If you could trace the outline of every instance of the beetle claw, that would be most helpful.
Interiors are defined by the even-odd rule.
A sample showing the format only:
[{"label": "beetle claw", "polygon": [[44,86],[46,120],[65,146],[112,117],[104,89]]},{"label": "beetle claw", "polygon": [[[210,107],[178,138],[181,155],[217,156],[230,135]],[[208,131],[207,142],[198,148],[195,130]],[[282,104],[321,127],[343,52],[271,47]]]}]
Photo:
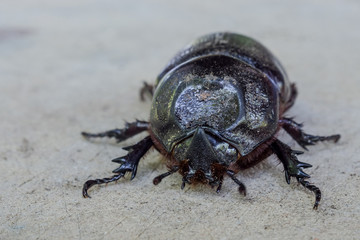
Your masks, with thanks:
[{"label": "beetle claw", "polygon": [[307,163],[298,161],[296,166],[299,168],[301,167],[302,168],[308,168],[312,167],[312,165]]},{"label": "beetle claw", "polygon": [[300,169],[298,169],[298,172],[295,177],[300,178],[310,178],[310,175],[307,174]]},{"label": "beetle claw", "polygon": [[130,146],[122,147],[123,150],[130,151],[134,150],[133,146],[134,147],[133,145]]},{"label": "beetle claw", "polygon": [[285,177],[287,184],[290,184],[290,178],[289,174],[287,170],[285,170]]},{"label": "beetle claw", "polygon": [[293,150],[292,149],[292,153],[296,155],[300,155],[304,153],[303,151]]},{"label": "beetle claw", "polygon": [[126,163],[127,160],[123,157],[127,157],[125,156],[117,158],[116,158],[110,161],[117,163],[122,164]]}]

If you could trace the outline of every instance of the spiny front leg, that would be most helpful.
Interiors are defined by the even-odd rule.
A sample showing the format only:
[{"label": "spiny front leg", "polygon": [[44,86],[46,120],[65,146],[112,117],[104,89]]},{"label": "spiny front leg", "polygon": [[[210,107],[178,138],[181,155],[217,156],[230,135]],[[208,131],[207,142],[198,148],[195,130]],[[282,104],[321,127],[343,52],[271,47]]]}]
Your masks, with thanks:
[{"label": "spiny front leg", "polygon": [[125,128],[121,129],[115,129],[95,134],[84,132],[80,133],[86,138],[101,137],[109,137],[109,138],[113,137],[119,142],[123,141],[144,131],[148,130],[150,125],[149,122],[136,120],[135,122],[125,124]]},{"label": "spiny front leg", "polygon": [[271,147],[276,155],[283,164],[285,173],[285,178],[288,184],[290,184],[290,177],[294,177],[305,187],[315,193],[316,199],[313,208],[317,210],[321,197],[321,192],[319,188],[314,185],[312,185],[308,182],[304,180],[311,177],[303,171],[302,168],[308,168],[313,166],[310,164],[298,161],[296,155],[302,154],[304,152],[293,150],[288,146],[280,141],[276,139],[271,145]]},{"label": "spiny front leg", "polygon": [[140,160],[151,147],[153,143],[150,136],[148,136],[136,144],[122,149],[129,151],[128,155],[111,160],[122,165],[112,172],[117,174],[110,178],[105,178],[101,179],[89,180],[83,185],[82,193],[85,198],[90,197],[88,194],[88,189],[94,185],[108,183],[118,180],[124,176],[126,172],[132,172],[131,180],[136,176],[137,170],[138,165]]},{"label": "spiny front leg", "polygon": [[290,118],[284,118],[278,121],[280,122],[280,123],[286,132],[302,147],[306,150],[307,150],[307,145],[314,145],[316,142],[321,141],[329,141],[331,140],[335,142],[335,143],[340,139],[340,135],[339,134],[328,136],[316,136],[304,133],[301,128],[302,128],[302,124],[297,123]]}]

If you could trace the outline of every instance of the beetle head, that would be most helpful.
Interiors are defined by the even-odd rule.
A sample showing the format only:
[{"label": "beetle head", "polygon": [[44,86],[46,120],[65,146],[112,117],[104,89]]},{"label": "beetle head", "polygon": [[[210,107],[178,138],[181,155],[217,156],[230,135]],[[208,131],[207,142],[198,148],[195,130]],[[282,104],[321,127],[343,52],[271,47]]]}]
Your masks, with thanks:
[{"label": "beetle head", "polygon": [[193,135],[177,144],[174,149],[173,154],[173,158],[181,165],[180,172],[184,177],[184,181],[188,183],[199,182],[206,182],[210,184],[217,184],[219,180],[223,175],[225,170],[230,163],[237,160],[238,156],[238,153],[236,149],[227,143],[209,133],[201,127],[198,127],[193,134]]}]

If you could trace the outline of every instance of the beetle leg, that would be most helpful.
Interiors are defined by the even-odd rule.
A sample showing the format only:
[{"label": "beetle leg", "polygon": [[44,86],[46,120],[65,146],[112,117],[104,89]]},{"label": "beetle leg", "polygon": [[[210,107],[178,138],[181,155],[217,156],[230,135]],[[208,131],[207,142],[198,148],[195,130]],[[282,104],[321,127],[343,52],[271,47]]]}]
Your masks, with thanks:
[{"label": "beetle leg", "polygon": [[106,178],[93,180],[89,180],[84,184],[83,189],[83,197],[89,197],[87,190],[94,185],[112,182],[118,180],[125,175],[126,172],[131,172],[131,180],[135,178],[137,172],[137,168],[140,160],[151,147],[153,143],[149,135],[142,140],[136,144],[122,149],[129,151],[128,155],[111,160],[122,165],[112,172],[117,174],[110,178]]},{"label": "beetle leg", "polygon": [[167,177],[176,172],[179,170],[179,166],[176,166],[169,171],[162,174],[158,176],[153,179],[153,183],[154,185],[158,185],[162,180],[163,178]]},{"label": "beetle leg", "polygon": [[148,130],[150,125],[149,122],[136,120],[135,122],[125,124],[125,128],[121,129],[115,129],[95,134],[84,132],[80,133],[86,138],[101,137],[107,137],[111,138],[112,137],[116,138],[117,142],[120,142],[125,140],[129,138],[146,130]]},{"label": "beetle leg", "polygon": [[301,128],[303,124],[299,124],[294,121],[290,118],[284,118],[280,120],[280,123],[284,129],[300,146],[306,150],[307,150],[307,145],[314,145],[316,142],[321,141],[329,141],[331,140],[335,142],[335,143],[340,139],[340,135],[339,134],[328,136],[316,136],[304,133]]},{"label": "beetle leg", "polygon": [[276,139],[271,145],[271,147],[279,159],[283,163],[285,174],[285,178],[288,184],[290,184],[290,177],[295,177],[302,185],[315,193],[316,199],[314,206],[316,210],[321,199],[321,192],[319,188],[314,185],[312,185],[308,182],[304,180],[311,177],[307,174],[301,168],[308,168],[313,166],[310,164],[298,161],[296,155],[302,154],[304,152],[293,150],[288,146],[280,141]]},{"label": "beetle leg", "polygon": [[238,189],[241,195],[242,193],[245,197],[246,195],[246,188],[244,184],[239,180],[235,177],[235,173],[233,171],[229,170],[227,170],[226,173],[235,183],[239,185],[239,189]]},{"label": "beetle leg", "polygon": [[143,81],[144,85],[140,90],[140,95],[141,101],[145,101],[145,94],[149,94],[151,97],[152,99],[154,92],[154,86],[149,84],[145,82],[144,83]]}]

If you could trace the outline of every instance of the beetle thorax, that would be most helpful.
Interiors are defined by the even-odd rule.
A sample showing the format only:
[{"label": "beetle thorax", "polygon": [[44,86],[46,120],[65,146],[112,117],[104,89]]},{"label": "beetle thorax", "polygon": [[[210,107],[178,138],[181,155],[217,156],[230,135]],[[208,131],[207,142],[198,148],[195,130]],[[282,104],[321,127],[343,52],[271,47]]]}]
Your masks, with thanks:
[{"label": "beetle thorax", "polygon": [[227,81],[214,79],[206,81],[200,85],[191,85],[183,90],[181,94],[178,97],[175,103],[175,115],[180,125],[186,128],[194,128],[200,126],[204,126],[219,130],[227,128],[233,124],[238,118],[241,100],[239,102],[238,91]]}]

